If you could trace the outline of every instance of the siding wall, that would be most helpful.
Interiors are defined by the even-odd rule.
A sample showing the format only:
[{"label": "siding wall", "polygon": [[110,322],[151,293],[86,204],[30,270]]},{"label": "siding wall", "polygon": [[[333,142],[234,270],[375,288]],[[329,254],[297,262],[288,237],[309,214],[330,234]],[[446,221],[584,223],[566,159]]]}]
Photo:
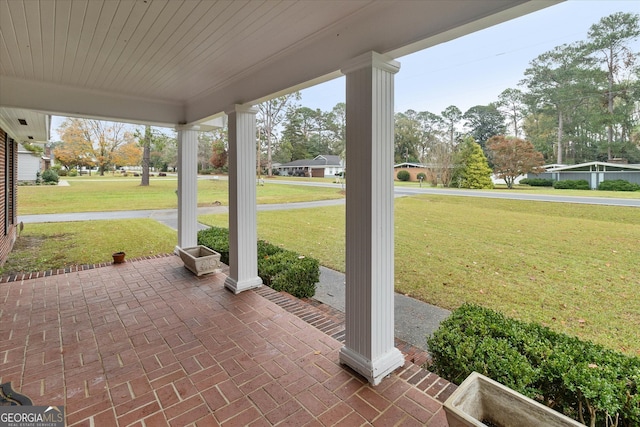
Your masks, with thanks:
[{"label": "siding wall", "polygon": [[0,265],[4,264],[5,261],[12,248],[16,238],[16,197],[17,143],[7,135],[5,131],[0,128],[0,224],[2,225],[0,229]]},{"label": "siding wall", "polygon": [[564,171],[560,172],[547,172],[539,174],[527,174],[527,177],[532,178],[552,179],[560,181],[565,180],[587,180],[590,184],[591,188],[596,189],[601,182],[605,180],[614,180],[621,179],[633,183],[640,184],[640,171],[613,171],[599,172],[577,171],[575,172]]}]

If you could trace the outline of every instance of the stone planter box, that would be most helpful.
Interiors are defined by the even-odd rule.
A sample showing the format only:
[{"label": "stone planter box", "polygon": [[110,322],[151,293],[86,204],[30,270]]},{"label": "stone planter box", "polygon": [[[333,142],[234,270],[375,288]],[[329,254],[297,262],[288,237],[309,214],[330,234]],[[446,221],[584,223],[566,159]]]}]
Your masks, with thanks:
[{"label": "stone planter box", "polygon": [[178,252],[186,268],[198,276],[205,274],[218,272],[221,271],[220,264],[220,254],[205,246],[199,245],[200,246],[185,248],[178,248]]},{"label": "stone planter box", "polygon": [[[444,407],[449,427],[487,426],[488,425],[502,427],[579,427],[583,425],[493,380],[478,373],[473,372],[444,403]],[[490,423],[486,424],[482,421]]]}]

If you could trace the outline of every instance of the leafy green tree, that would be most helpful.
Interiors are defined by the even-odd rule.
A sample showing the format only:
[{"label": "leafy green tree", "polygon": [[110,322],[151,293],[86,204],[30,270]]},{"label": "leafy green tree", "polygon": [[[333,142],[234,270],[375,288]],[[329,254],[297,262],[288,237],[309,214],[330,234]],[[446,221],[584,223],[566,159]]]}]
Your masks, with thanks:
[{"label": "leafy green tree", "polygon": [[466,126],[469,130],[467,135],[473,137],[486,153],[486,143],[488,139],[496,135],[503,135],[506,133],[505,118],[493,102],[487,106],[479,105],[472,107],[464,113],[462,117],[466,122]]},{"label": "leafy green tree", "polygon": [[[636,67],[638,54],[633,52],[629,44],[640,37],[640,15],[629,13],[619,12],[603,18],[597,23],[591,26],[588,32],[588,41],[586,46],[589,56],[594,59],[604,69],[606,76],[606,87],[605,91],[606,105],[605,122],[607,130],[607,158],[612,159],[612,146],[614,142],[614,130],[616,126],[620,127],[628,116],[628,110],[629,104],[633,105],[638,98],[628,98],[630,86],[634,83],[626,77]],[[630,133],[630,129],[626,129],[626,138]],[[620,134],[622,140],[626,139]]]},{"label": "leafy green tree", "polygon": [[448,141],[451,146],[455,146],[457,139],[457,127],[461,120],[463,115],[459,108],[453,105],[451,105],[444,110],[441,114],[445,124],[446,130],[448,137]]},{"label": "leafy green tree", "polygon": [[471,137],[466,137],[463,142],[458,153],[456,170],[454,174],[454,181],[460,188],[479,189],[489,189],[494,187],[491,178],[492,171],[488,164],[487,159],[480,145]]},{"label": "leafy green tree", "polygon": [[519,137],[522,130],[522,122],[526,115],[526,105],[524,101],[524,95],[522,91],[518,89],[513,89],[509,88],[504,90],[498,97],[497,107],[506,119],[515,137]]},{"label": "leafy green tree", "polygon": [[508,188],[512,189],[516,178],[527,173],[532,172],[539,173],[544,162],[543,154],[536,151],[532,143],[528,141],[517,138],[508,138],[504,136],[496,136],[489,139],[488,146],[494,165],[494,171],[498,177],[505,180]]},{"label": "leafy green tree", "polygon": [[417,113],[413,110],[408,110],[404,113],[395,113],[395,134],[394,157],[395,163],[410,162],[417,162],[419,157],[417,149],[420,143],[421,137],[420,124],[417,119]]}]

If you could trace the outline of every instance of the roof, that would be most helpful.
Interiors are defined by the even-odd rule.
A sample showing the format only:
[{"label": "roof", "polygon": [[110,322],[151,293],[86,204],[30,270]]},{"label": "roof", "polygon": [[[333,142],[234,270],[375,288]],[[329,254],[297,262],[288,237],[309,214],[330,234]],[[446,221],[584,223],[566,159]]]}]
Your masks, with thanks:
[{"label": "roof", "polygon": [[568,171],[636,171],[640,171],[640,164],[630,164],[612,163],[596,161],[572,165],[563,165],[553,168],[547,169],[547,172]]},{"label": "roof", "polygon": [[278,165],[278,168],[305,167],[342,167],[343,165],[342,159],[336,155],[319,155],[312,159],[304,159],[296,160],[291,162]]},{"label": "roof", "polygon": [[[345,64],[367,52],[377,52],[395,59],[555,4],[561,0],[460,0],[453,2],[434,0],[394,2],[375,0],[299,1],[253,1],[93,0],[62,1],[0,0],[0,36],[3,61],[0,70],[0,126],[20,141],[23,130],[40,140],[46,140],[45,120],[36,118],[39,114],[94,118],[171,127],[181,124],[204,124],[238,104],[253,104],[339,77]],[[28,113],[33,114],[26,129],[11,119]]]}]

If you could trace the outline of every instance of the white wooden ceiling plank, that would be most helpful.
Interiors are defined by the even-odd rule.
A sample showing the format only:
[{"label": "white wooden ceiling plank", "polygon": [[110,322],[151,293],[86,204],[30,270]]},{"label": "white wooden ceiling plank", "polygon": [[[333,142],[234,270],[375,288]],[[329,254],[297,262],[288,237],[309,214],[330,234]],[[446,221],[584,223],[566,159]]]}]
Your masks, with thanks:
[{"label": "white wooden ceiling plank", "polygon": [[99,2],[88,2],[85,10],[82,31],[77,47],[77,51],[72,70],[70,71],[69,80],[72,82],[81,82],[83,79],[83,73],[88,66],[88,59],[92,57],[91,47],[98,31],[98,25],[102,10],[102,4]]},{"label": "white wooden ceiling plank", "polygon": [[189,12],[186,7],[182,7],[181,3],[177,1],[168,1],[157,20],[148,34],[148,46],[140,52],[135,53],[139,55],[138,60],[131,64],[127,70],[123,70],[122,75],[122,81],[133,80],[137,77],[140,78],[149,72],[164,63],[163,55],[157,53],[167,45],[172,36],[175,34],[175,28],[188,16]]},{"label": "white wooden ceiling plank", "polygon": [[[185,69],[192,73],[197,68],[201,61],[211,60],[212,56],[211,48],[215,49],[220,44],[233,43],[237,36],[238,32],[242,32],[245,25],[245,19],[252,14],[253,10],[258,7],[255,2],[250,4],[238,2],[233,2],[234,9],[226,9],[223,14],[217,16],[212,24],[205,22],[205,28],[198,28],[197,36],[186,46],[174,60],[175,66],[169,67],[167,71],[155,85],[161,92],[171,86],[174,93],[184,97],[188,95],[185,91],[185,87],[193,83],[182,78]],[[216,34],[222,37],[210,37],[207,27],[216,29]],[[209,85],[218,78],[214,75],[210,75]],[[222,64],[224,60],[217,63]],[[220,25],[215,25],[216,21]]]},{"label": "white wooden ceiling plank", "polygon": [[[6,10],[0,10],[0,28],[4,28],[3,32],[9,55],[12,65],[13,75],[23,75],[28,72],[25,68],[25,63],[23,59],[22,49],[20,44],[24,42],[24,35],[27,31],[24,31],[24,11],[21,3],[13,2],[2,3]],[[22,36],[19,28],[22,27]]]},{"label": "white wooden ceiling plank", "polygon": [[68,32],[69,28],[72,3],[68,0],[56,0],[55,5],[55,18],[54,34],[53,36],[54,40],[53,44],[54,48],[53,62],[52,81],[56,83],[62,82],[65,57],[66,53],[66,46],[68,38]]},{"label": "white wooden ceiling plank", "polygon": [[106,78],[113,63],[116,60],[119,53],[126,43],[126,39],[122,38],[122,32],[128,17],[135,4],[129,1],[118,1],[118,6],[115,14],[110,22],[101,21],[99,25],[108,25],[108,31],[103,42],[100,54],[97,58],[91,71],[91,75],[90,86],[103,91],[103,83]]},{"label": "white wooden ceiling plank", "polygon": [[134,30],[133,25],[129,25],[131,28],[127,44],[118,59],[114,64],[110,74],[103,84],[109,88],[114,81],[121,81],[133,65],[139,62],[140,56],[147,50],[151,48],[151,45],[155,39],[155,34],[161,30],[158,26],[158,19],[168,2],[155,1],[150,3],[138,3],[138,8],[141,15],[137,20],[137,24]]},{"label": "white wooden ceiling plank", "polygon": [[76,3],[72,4],[70,15],[70,23],[67,36],[62,76],[62,83],[67,84],[76,84],[76,81],[73,77],[73,71],[83,60],[79,55],[78,50],[81,38],[89,38],[94,29],[87,27],[85,20],[88,3]]},{"label": "white wooden ceiling plank", "polygon": [[32,71],[33,78],[41,80],[44,76],[44,65],[41,26],[41,18],[39,5],[34,2],[25,2],[24,5],[25,9],[26,25],[28,36],[28,41],[31,53]]},{"label": "white wooden ceiling plank", "polygon": [[118,9],[118,2],[114,1],[101,2],[96,2],[100,7],[96,24],[84,64],[82,68],[81,76],[79,82],[81,86],[89,87],[94,79],[93,71],[96,67],[98,56],[102,56],[104,44],[110,29],[109,23],[113,21]]},{"label": "white wooden ceiling plank", "polygon": [[42,47],[43,73],[42,79],[49,81],[53,80],[54,57],[54,50],[55,32],[54,28],[55,22],[55,3],[50,1],[51,2],[41,2],[40,23],[40,27]]},{"label": "white wooden ceiling plank", "polygon": [[[239,1],[219,2],[204,12],[199,9],[194,9],[176,32],[176,37],[170,46],[164,48],[158,53],[163,61],[162,67],[157,67],[148,75],[144,77],[148,88],[156,88],[166,79],[168,74],[172,76],[177,73],[183,78],[190,69],[190,62],[193,51],[200,44],[202,39],[207,37],[207,26],[214,25],[215,18],[220,18],[224,24],[232,26],[231,22],[234,14],[241,8],[243,3]],[[205,2],[200,5],[212,6]]]},{"label": "white wooden ceiling plank", "polygon": [[137,47],[139,47],[148,29],[148,25],[152,25],[162,6],[159,1],[153,8],[150,3],[144,2],[135,2],[134,6],[127,18],[120,35],[123,44],[111,63],[105,78],[102,82],[102,89],[109,90],[111,82],[121,80],[120,72],[125,64],[136,59],[133,55]]}]

